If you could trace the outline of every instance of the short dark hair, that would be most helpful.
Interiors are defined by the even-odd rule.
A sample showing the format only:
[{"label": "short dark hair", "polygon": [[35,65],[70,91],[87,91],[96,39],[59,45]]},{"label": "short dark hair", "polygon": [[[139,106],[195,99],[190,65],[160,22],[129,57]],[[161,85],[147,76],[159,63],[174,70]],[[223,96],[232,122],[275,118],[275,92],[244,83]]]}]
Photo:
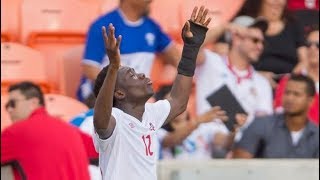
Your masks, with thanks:
[{"label": "short dark hair", "polygon": [[[97,76],[96,81],[95,79],[94,87],[93,91],[96,98],[97,98],[98,95],[103,84],[106,77],[108,71],[109,65],[106,66],[101,70]],[[113,106],[115,106],[115,102],[116,102],[115,98],[113,98]]]},{"label": "short dark hair", "polygon": [[316,90],[315,83],[309,76],[307,76],[300,74],[291,74],[290,78],[289,76],[289,82],[290,80],[292,81],[296,81],[305,83],[306,87],[306,91],[307,95],[312,97],[316,94]]},{"label": "short dark hair", "polygon": [[28,99],[35,97],[39,99],[39,103],[41,106],[45,106],[44,96],[42,91],[40,87],[37,85],[33,83],[28,81],[23,81],[25,82],[19,82],[21,83],[14,84],[10,86],[8,92],[11,92],[15,90],[20,90],[23,95]]}]

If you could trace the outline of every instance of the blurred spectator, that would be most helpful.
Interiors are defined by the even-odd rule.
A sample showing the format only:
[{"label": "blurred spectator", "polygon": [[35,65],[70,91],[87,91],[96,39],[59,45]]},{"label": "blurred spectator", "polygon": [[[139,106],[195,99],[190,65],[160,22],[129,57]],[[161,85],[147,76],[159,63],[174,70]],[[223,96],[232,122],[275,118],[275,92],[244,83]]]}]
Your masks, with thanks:
[{"label": "blurred spectator", "polygon": [[[149,77],[154,58],[156,53],[162,54],[167,63],[177,66],[181,52],[177,49],[179,49],[161,29],[158,24],[148,17],[151,0],[121,0],[118,8],[100,17],[94,22],[92,24],[88,32],[86,46],[83,61],[83,67],[84,77],[82,78],[78,93],[78,98],[82,101],[90,100],[93,96],[92,91],[92,84],[102,67],[106,66],[109,62],[108,58],[105,53],[105,49],[101,32],[102,25],[107,27],[112,22],[116,30],[116,37],[121,34],[124,41],[122,41],[120,48],[122,56],[121,57],[121,64],[127,66],[134,68],[139,73],[143,73]],[[92,108],[93,104],[87,104]]]},{"label": "blurred spectator", "polygon": [[[1,134],[1,165],[9,164],[13,166],[16,179],[24,178],[29,179],[76,179],[89,180],[88,166],[89,164],[85,147],[82,138],[77,129],[67,124],[60,119],[50,116],[45,109],[44,99],[43,94],[38,86],[29,82],[23,82],[10,86],[9,91],[9,99],[6,108],[14,124],[6,129]],[[20,169],[20,175],[18,171]]]},{"label": "blurred spectator", "polygon": [[245,130],[241,139],[235,146],[234,155],[235,158],[252,158],[256,157],[269,158],[319,158],[319,128],[309,121],[307,115],[315,94],[315,86],[312,79],[303,75],[292,75],[289,79],[285,90],[283,100],[284,114],[270,116],[254,120],[250,126]]},{"label": "blurred spectator", "polygon": [[[220,156],[224,157],[227,152],[225,144],[228,137],[228,130],[224,127],[220,128],[221,124],[215,124],[212,120],[217,118],[219,119],[226,120],[227,118],[224,111],[219,108],[221,107],[214,107],[207,112],[199,116],[191,119],[187,111],[184,112],[169,123],[160,129],[157,133],[160,143],[160,159],[211,159],[211,152],[217,147],[216,153],[216,157]],[[155,98],[156,100],[160,100],[168,98],[171,89],[171,85],[167,86],[164,86],[156,93]],[[218,138],[221,137],[222,141],[214,141],[216,134]]]},{"label": "blurred spectator", "polygon": [[270,114],[273,112],[272,103],[272,90],[267,80],[253,69],[251,63],[258,61],[259,57],[263,50],[264,42],[263,34],[267,28],[267,22],[262,19],[254,19],[248,16],[242,16],[233,21],[234,26],[231,36],[232,41],[228,56],[222,57],[209,51],[205,51],[206,58],[203,64],[198,66],[195,77],[196,81],[196,88],[197,114],[202,114],[209,110],[211,106],[207,100],[208,96],[215,92],[224,85],[228,87],[248,115],[248,119],[247,123],[250,123],[254,116],[260,116]]},{"label": "blurred spectator", "polygon": [[[261,56],[259,61],[255,64],[255,68],[260,71],[268,79],[274,89],[276,86],[276,81],[274,80],[275,74],[279,74],[290,73],[294,70],[299,72],[303,67],[306,60],[306,48],[304,45],[304,35],[303,28],[299,21],[288,11],[287,6],[287,0],[247,0],[243,6],[242,10],[240,10],[239,15],[248,15],[252,17],[256,17],[261,16],[267,19],[269,25],[266,34],[265,38],[266,44],[265,48]],[[299,66],[295,66],[298,64],[299,62]]]},{"label": "blurred spectator", "polygon": [[[89,109],[88,111],[81,114],[80,114],[72,119],[71,119],[70,123],[75,126],[79,128],[80,130],[81,131],[88,135],[92,138],[94,132],[93,121],[94,110],[93,109]],[[98,180],[102,179],[101,172],[100,173],[99,162],[97,161],[91,162],[89,169],[91,177],[92,180]]]},{"label": "blurred spectator", "polygon": [[306,33],[309,33],[312,29],[312,28],[320,26],[319,25],[319,0],[288,0],[288,9],[292,11],[297,18],[299,19],[302,24],[304,28],[304,32]]},{"label": "blurred spectator", "polygon": [[288,6],[289,10],[294,10],[292,11],[299,10],[319,10],[319,0],[288,0]]},{"label": "blurred spectator", "polygon": [[[306,68],[301,72],[298,73],[302,74],[307,75],[312,78],[315,84],[316,88],[316,94],[314,97],[313,103],[309,110],[308,116],[310,120],[314,122],[315,124],[319,125],[319,30],[314,30],[308,35],[306,45],[307,43],[308,51],[307,49],[308,64]],[[276,111],[282,111],[282,106],[281,108],[282,102],[283,94],[285,90],[285,87],[289,77],[285,75],[281,80],[275,94],[275,100],[274,104],[275,104]]]}]

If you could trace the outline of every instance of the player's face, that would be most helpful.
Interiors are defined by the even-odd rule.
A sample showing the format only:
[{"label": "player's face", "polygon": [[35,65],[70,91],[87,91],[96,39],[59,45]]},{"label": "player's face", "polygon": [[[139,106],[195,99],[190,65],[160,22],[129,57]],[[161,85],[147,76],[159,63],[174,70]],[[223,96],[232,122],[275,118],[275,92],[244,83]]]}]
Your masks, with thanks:
[{"label": "player's face", "polygon": [[9,99],[6,105],[6,110],[7,110],[12,121],[15,121],[28,118],[28,117],[32,112],[33,103],[32,105],[32,99],[28,99],[22,94],[20,90],[14,90],[9,93]]},{"label": "player's face", "polygon": [[242,42],[239,47],[242,54],[248,59],[250,63],[257,62],[263,50],[264,46],[264,38],[263,34],[261,30],[257,28],[248,28],[247,34],[242,38]]},{"label": "player's face", "polygon": [[122,77],[120,77],[118,82],[120,87],[122,87],[125,92],[127,97],[130,98],[137,98],[135,99],[144,98],[150,98],[154,93],[152,85],[152,81],[148,78],[142,73],[136,73],[134,69],[129,67],[121,67],[118,74]]},{"label": "player's face", "polygon": [[307,39],[307,43],[308,51],[307,50],[308,56],[308,60],[310,65],[315,67],[319,66],[319,31],[314,31],[310,33]]},{"label": "player's face", "polygon": [[313,98],[309,96],[306,92],[306,84],[303,82],[289,80],[286,86],[283,98],[283,104],[284,112],[289,115],[299,115],[303,113],[307,112],[311,104]]}]

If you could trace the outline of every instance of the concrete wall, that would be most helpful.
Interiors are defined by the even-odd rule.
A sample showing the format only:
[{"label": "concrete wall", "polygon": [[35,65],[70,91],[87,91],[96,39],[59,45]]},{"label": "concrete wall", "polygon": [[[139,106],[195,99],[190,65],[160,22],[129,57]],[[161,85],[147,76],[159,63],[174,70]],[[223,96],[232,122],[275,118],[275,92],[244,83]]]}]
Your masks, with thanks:
[{"label": "concrete wall", "polygon": [[259,160],[258,158],[253,160],[223,160],[201,161],[160,161],[158,165],[158,180],[319,180],[319,159],[306,160],[288,159],[281,160],[277,159]]}]

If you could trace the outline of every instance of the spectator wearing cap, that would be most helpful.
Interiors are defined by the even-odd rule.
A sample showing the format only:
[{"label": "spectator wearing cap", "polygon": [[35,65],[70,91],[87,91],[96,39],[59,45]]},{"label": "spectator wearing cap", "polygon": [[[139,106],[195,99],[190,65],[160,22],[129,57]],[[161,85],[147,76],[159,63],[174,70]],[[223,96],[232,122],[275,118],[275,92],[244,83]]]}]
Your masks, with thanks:
[{"label": "spectator wearing cap", "polygon": [[248,16],[237,17],[233,22],[233,25],[231,35],[231,46],[227,56],[222,57],[212,52],[207,50],[205,54],[206,58],[204,63],[197,68],[195,77],[197,82],[196,91],[197,113],[201,114],[209,110],[211,107],[207,99],[207,97],[215,92],[224,85],[228,87],[247,114],[239,114],[235,117],[228,117],[231,118],[249,118],[243,128],[245,128],[255,116],[261,116],[273,113],[272,104],[272,92],[271,87],[266,78],[265,78],[255,71],[251,64],[258,61],[259,57],[263,50],[264,46],[264,32],[266,31],[268,24],[263,18],[254,19]]},{"label": "spectator wearing cap", "polygon": [[240,141],[235,144],[233,156],[236,158],[314,158],[319,158],[319,128],[308,120],[308,111],[312,103],[315,92],[315,86],[312,79],[303,75],[292,75],[287,82],[283,98],[283,106],[284,110],[283,114],[279,114],[256,119],[250,125],[243,133],[243,135]]},{"label": "spectator wearing cap", "polygon": [[[307,51],[308,62],[307,67],[300,72],[297,73],[307,75],[312,78],[315,84],[316,89],[316,93],[314,97],[312,105],[309,110],[308,117],[309,119],[317,125],[319,125],[319,29],[315,29],[308,34],[306,44],[308,48]],[[274,105],[276,109],[276,111],[281,112],[283,111],[282,102],[282,100],[285,89],[286,84],[288,80],[289,76],[284,76],[280,81],[278,86],[276,90],[275,97]]]},{"label": "spectator wearing cap", "polygon": [[[38,86],[29,82],[23,82],[9,86],[9,101],[5,106],[14,124],[7,128],[1,133],[1,166],[10,165],[13,167],[15,179],[30,179],[45,180],[50,179],[71,180],[87,180],[90,178],[88,170],[89,161],[85,146],[82,137],[77,129],[66,123],[61,119],[50,116],[45,109],[45,103],[43,94]],[[91,145],[93,148],[92,140]]]},{"label": "spectator wearing cap", "polygon": [[304,42],[304,33],[302,23],[290,13],[287,8],[287,0],[247,0],[238,14],[238,16],[243,15],[247,15],[253,17],[259,17],[261,16],[267,19],[269,25],[265,37],[266,44],[259,61],[254,64],[254,67],[264,75],[270,82],[273,88],[277,86],[278,77],[284,74],[291,73],[292,71],[299,72],[304,67],[307,60],[306,57],[306,48]]}]

